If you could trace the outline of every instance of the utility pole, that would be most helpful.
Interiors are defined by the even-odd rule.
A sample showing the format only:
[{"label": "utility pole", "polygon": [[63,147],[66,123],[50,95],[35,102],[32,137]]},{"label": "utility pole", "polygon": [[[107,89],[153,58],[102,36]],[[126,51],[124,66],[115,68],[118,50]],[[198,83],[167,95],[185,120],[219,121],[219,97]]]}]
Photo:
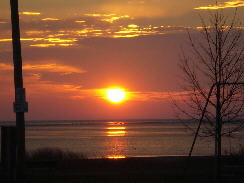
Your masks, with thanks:
[{"label": "utility pole", "polygon": [[16,114],[16,174],[17,182],[23,182],[24,173],[25,167],[25,120],[24,113],[29,111],[28,110],[28,103],[26,102],[25,95],[25,88],[23,88],[22,66],[21,46],[20,37],[19,17],[18,6],[18,0],[10,0],[11,10],[12,35],[13,56],[14,72],[14,78],[15,94],[14,111]]}]

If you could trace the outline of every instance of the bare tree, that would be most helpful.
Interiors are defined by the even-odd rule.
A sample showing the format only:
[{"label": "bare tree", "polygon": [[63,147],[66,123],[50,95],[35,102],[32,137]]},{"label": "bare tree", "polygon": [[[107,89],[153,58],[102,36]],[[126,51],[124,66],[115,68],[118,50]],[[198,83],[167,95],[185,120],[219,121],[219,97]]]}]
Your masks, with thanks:
[{"label": "bare tree", "polygon": [[[193,119],[199,119],[204,109],[205,104],[208,97],[210,88],[216,83],[209,101],[209,105],[207,106],[203,121],[204,128],[201,129],[201,135],[208,136],[215,136],[215,155],[221,156],[221,137],[225,135],[229,135],[236,131],[240,130],[243,126],[243,124],[240,120],[243,116],[244,103],[243,96],[243,87],[238,84],[244,80],[244,43],[242,39],[242,29],[237,25],[240,25],[237,16],[237,9],[235,11],[232,18],[229,18],[223,14],[223,10],[214,10],[207,21],[201,16],[200,16],[202,27],[199,27],[196,34],[188,32],[191,51],[186,53],[184,50],[181,59],[180,68],[182,69],[184,78],[184,90],[190,91],[190,96],[183,101],[185,108],[177,104],[178,109],[186,116]],[[230,125],[227,131],[224,127]]]}]

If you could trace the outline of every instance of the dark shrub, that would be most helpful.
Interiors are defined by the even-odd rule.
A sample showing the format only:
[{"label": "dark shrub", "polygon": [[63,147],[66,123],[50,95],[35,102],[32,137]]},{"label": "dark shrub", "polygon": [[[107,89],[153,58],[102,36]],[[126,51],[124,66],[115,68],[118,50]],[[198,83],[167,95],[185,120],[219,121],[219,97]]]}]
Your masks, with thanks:
[{"label": "dark shrub", "polygon": [[78,159],[82,159],[87,158],[81,153],[77,153],[66,150],[63,150],[59,148],[41,148],[36,150],[35,150],[31,152],[27,153],[27,159],[32,160],[65,160]]}]

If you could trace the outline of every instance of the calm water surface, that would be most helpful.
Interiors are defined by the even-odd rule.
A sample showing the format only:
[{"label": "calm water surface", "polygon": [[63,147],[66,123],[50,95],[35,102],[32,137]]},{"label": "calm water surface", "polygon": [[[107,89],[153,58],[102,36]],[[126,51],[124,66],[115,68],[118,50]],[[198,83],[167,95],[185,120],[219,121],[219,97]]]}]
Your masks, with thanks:
[{"label": "calm water surface", "polygon": [[[53,147],[82,153],[89,158],[111,157],[119,157],[158,156],[183,155],[187,155],[193,139],[193,133],[187,129],[183,123],[175,120],[131,120],[129,121],[30,121],[26,123],[26,145],[27,151],[29,151],[45,147]],[[205,138],[199,138],[195,147],[193,155],[212,155],[214,151],[213,137]],[[242,132],[235,135],[235,138],[223,138],[223,152],[228,151],[234,151],[239,148],[240,144],[244,144],[244,133]],[[195,123],[188,123],[192,126],[196,126]]]}]

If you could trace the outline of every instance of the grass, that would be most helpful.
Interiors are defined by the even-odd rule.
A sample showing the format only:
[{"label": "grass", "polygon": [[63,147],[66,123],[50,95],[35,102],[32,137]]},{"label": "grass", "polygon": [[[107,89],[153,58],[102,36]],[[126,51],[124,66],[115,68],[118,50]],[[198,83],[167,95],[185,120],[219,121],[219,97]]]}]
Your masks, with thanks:
[{"label": "grass", "polygon": [[68,150],[63,150],[59,148],[49,148],[45,147],[47,148],[40,148],[30,152],[28,152],[26,156],[27,160],[32,160],[45,161],[52,160],[56,161],[65,160],[79,159],[83,159],[87,158],[84,154],[80,153],[76,153]]},{"label": "grass", "polygon": [[230,156],[239,157],[244,157],[244,148],[240,143],[239,148],[236,152],[234,152],[230,153]]},{"label": "grass", "polygon": [[237,157],[244,157],[244,146],[241,144],[239,144],[239,148],[236,150],[232,152],[231,150],[227,151],[226,149],[224,152],[224,156]]}]

